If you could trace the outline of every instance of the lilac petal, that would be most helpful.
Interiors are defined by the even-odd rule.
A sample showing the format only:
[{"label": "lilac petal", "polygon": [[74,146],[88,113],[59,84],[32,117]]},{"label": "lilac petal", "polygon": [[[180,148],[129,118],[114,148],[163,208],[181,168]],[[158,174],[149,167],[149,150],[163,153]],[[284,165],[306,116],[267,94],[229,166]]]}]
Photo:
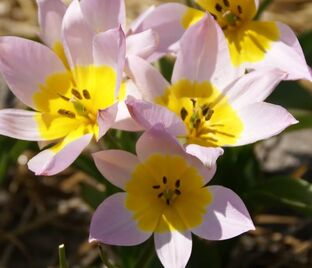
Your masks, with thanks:
[{"label": "lilac petal", "polygon": [[150,129],[143,133],[137,142],[136,146],[136,150],[138,158],[142,163],[145,160],[151,155],[159,153],[162,154],[176,155],[180,155],[183,157],[187,156],[183,148],[175,138],[166,131],[162,125],[158,124]]},{"label": "lilac petal", "polygon": [[93,44],[93,53],[94,63],[99,66],[104,65],[112,67],[115,71],[117,75],[116,92],[116,97],[119,91],[122,78],[122,75],[124,67],[125,59],[126,47],[125,40],[125,36],[121,28],[119,28],[106,31],[95,36]]},{"label": "lilac petal", "polygon": [[207,14],[202,20],[187,30],[181,39],[180,44],[180,48],[174,68],[172,78],[172,83],[185,79],[198,82],[209,81],[219,89],[223,88],[242,74],[243,70],[233,67],[231,63],[228,46],[222,30],[213,17]]},{"label": "lilac petal", "polygon": [[242,76],[233,83],[224,89],[222,93],[226,96],[229,102],[234,109],[238,110],[247,105],[252,104],[257,102],[261,102],[267,98],[274,90],[281,81],[286,78],[286,74],[276,69],[266,69],[260,70],[253,71],[247,74]]},{"label": "lilac petal", "polygon": [[84,148],[88,145],[92,138],[92,134],[88,134],[79,138],[72,142],[67,144],[59,151],[55,152],[51,149],[47,149],[41,152],[31,159],[28,163],[28,168],[32,171],[37,175],[51,176],[56,174],[62,171],[72,164],[80,154]]},{"label": "lilac petal", "polygon": [[127,61],[126,68],[126,72],[134,82],[140,91],[143,96],[145,100],[153,102],[155,98],[163,95],[165,90],[170,86],[169,84],[156,68],[152,67],[150,63],[136,56],[128,56]]},{"label": "lilac petal", "polygon": [[93,158],[98,169],[104,177],[116,186],[124,190],[126,184],[131,177],[132,173],[136,167],[139,163],[139,162],[136,156],[132,154],[125,151],[117,150],[107,150],[92,154]]},{"label": "lilac petal", "polygon": [[115,104],[111,106],[106,109],[99,110],[97,116],[97,122],[99,126],[99,133],[97,137],[96,136],[97,141],[102,137],[103,137],[106,132],[111,128],[115,121],[117,113],[118,105],[118,103],[115,103]]},{"label": "lilac petal", "polygon": [[37,114],[37,112],[28,111],[13,109],[5,109],[0,111],[0,134],[18,139],[33,141],[37,141],[44,140],[39,131],[37,122],[35,121],[35,117]]},{"label": "lilac petal", "polygon": [[115,122],[112,126],[112,128],[128,131],[139,131],[143,130],[143,127],[138,124],[131,116],[127,107],[127,106],[124,101],[120,101],[118,104],[118,110]]},{"label": "lilac petal", "polygon": [[289,27],[281,23],[276,23],[276,24],[280,31],[281,35],[280,40],[272,43],[271,49],[267,51],[267,55],[263,61],[250,67],[257,69],[264,68],[275,68],[281,70],[287,74],[285,80],[291,80],[306,79],[312,81],[312,77],[311,70],[307,64],[303,53],[299,43],[295,34]]},{"label": "lilac petal", "polygon": [[34,93],[40,90],[39,87],[40,84],[45,84],[47,77],[53,74],[66,71],[66,70],[59,58],[47,47],[39,43],[25,39],[16,37],[0,37],[0,71],[13,93],[23,102],[27,105],[35,109],[33,98]]},{"label": "lilac petal", "polygon": [[162,106],[141,100],[137,100],[133,98],[128,97],[126,103],[128,107],[130,113],[133,118],[140,125],[145,129],[149,129],[157,124],[161,124],[171,135],[176,136],[186,136],[186,129],[184,124],[180,117],[179,117],[173,112]]},{"label": "lilac petal", "polygon": [[147,58],[155,51],[158,46],[159,42],[159,38],[158,34],[150,29],[136,34],[129,35],[127,38],[127,55],[134,55],[143,58]]},{"label": "lilac petal", "polygon": [[204,147],[199,145],[193,144],[191,144],[186,146],[186,152],[192,156],[194,156],[195,160],[190,158],[189,162],[193,163],[193,164],[201,173],[204,179],[204,184],[208,183],[213,177],[216,171],[217,165],[216,167],[216,162],[219,157],[219,156],[223,155],[223,151],[224,152],[222,148],[214,148]]},{"label": "lilac petal", "polygon": [[159,258],[161,262],[164,267],[180,268],[185,267],[190,257],[192,249],[192,237],[190,232],[181,233],[177,231],[161,233],[154,233],[154,239],[156,251]]},{"label": "lilac petal", "polygon": [[90,27],[88,23],[85,19],[82,13],[79,2],[78,0],[73,0],[67,9],[63,19],[62,28],[62,38],[66,55],[69,63],[72,68],[73,68],[77,65],[87,66],[93,64],[93,56],[92,52],[93,38],[95,34]]},{"label": "lilac petal", "polygon": [[49,47],[53,48],[56,42],[61,42],[61,36],[62,20],[64,16],[67,6],[60,0],[37,0],[38,6],[38,13],[40,29],[40,35],[42,39]]},{"label": "lilac petal", "polygon": [[82,12],[85,18],[89,24],[92,28],[94,32],[102,32],[106,31],[110,29],[117,28],[121,25],[124,29],[125,25],[125,7],[124,0],[81,0],[80,4]]},{"label": "lilac petal", "polygon": [[90,229],[90,235],[89,242],[98,241],[105,244],[116,245],[128,246],[140,244],[146,240],[150,237],[152,233],[139,230],[136,223],[133,219],[133,215],[130,211],[126,209],[125,204],[126,193],[118,193],[109,197],[101,203],[101,204],[96,210],[91,220]]},{"label": "lilac petal", "polygon": [[255,228],[248,212],[243,202],[238,195],[228,188],[221,186],[211,186],[207,188],[212,193],[213,197],[212,203],[208,206],[206,214],[203,223],[199,226],[193,229],[192,232],[202,238],[209,240],[222,240],[231,238],[239,235],[250,230],[254,230]]},{"label": "lilac petal", "polygon": [[163,4],[155,8],[152,7],[145,12],[139,19],[132,24],[131,29],[131,33],[138,33],[150,29],[157,33],[159,37],[159,44],[155,52],[149,57],[149,61],[154,61],[158,59],[169,52],[172,46],[177,43],[185,31],[185,29],[182,24],[182,19],[188,8],[187,6],[181,4],[175,3],[169,3]]},{"label": "lilac petal", "polygon": [[298,122],[287,110],[280,106],[268,103],[262,102],[251,104],[237,111],[239,116],[243,123],[244,127],[243,133],[241,135],[235,146],[239,145],[243,145],[255,142],[261,140],[269,138],[278,134],[286,128],[291,125],[298,123]]}]

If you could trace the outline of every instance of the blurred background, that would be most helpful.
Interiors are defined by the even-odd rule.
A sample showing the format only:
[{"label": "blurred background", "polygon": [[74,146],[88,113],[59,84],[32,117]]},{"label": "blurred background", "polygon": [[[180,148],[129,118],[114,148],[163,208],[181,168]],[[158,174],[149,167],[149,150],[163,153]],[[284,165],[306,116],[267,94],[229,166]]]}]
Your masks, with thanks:
[{"label": "blurred background", "polygon": [[[244,199],[256,225],[256,231],[245,234],[237,238],[221,242],[210,242],[195,238],[192,255],[188,267],[232,268],[247,267],[275,267],[304,268],[312,267],[312,84],[305,81],[283,82],[271,96],[269,101],[283,106],[290,110],[300,122],[275,138],[253,145],[232,149],[227,149],[224,155],[218,162],[218,171],[212,182],[230,187]],[[36,142],[20,141],[0,136],[0,268],[13,267],[58,267],[58,245],[64,243],[69,267],[124,267],[129,268],[162,267],[155,255],[152,239],[137,247],[114,247],[102,246],[102,254],[105,264],[100,260],[98,246],[88,244],[88,227],[92,213],[98,204],[107,196],[117,190],[100,175],[87,153],[83,155],[68,169],[56,176],[48,177],[37,177],[27,170],[26,162],[39,151]],[[309,65],[312,66],[312,0],[263,0],[265,10],[260,19],[282,21],[292,27],[298,35]],[[38,41],[37,13],[35,0],[0,0],[0,35],[15,35]],[[135,142],[139,134],[111,130],[100,144],[89,146],[88,153],[106,148],[124,149],[133,152]],[[127,20],[131,21],[152,4],[158,4],[170,1],[142,0],[126,0],[127,10]],[[11,93],[0,76],[0,108],[23,107]],[[164,73],[173,65],[170,59],[162,59],[158,65]],[[183,0],[170,2],[191,3]]]}]

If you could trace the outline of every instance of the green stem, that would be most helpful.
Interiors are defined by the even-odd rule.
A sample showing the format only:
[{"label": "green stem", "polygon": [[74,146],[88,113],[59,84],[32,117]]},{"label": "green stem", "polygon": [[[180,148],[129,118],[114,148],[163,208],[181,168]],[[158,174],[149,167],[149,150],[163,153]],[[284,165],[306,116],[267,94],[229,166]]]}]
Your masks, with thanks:
[{"label": "green stem", "polygon": [[139,259],[134,267],[137,268],[146,268],[150,267],[150,263],[154,257],[155,255],[154,245],[152,240],[149,240],[144,250]]},{"label": "green stem", "polygon": [[59,267],[62,268],[68,268],[66,260],[65,249],[65,248],[64,244],[60,244],[62,245],[59,245]]},{"label": "green stem", "polygon": [[255,17],[255,20],[258,20],[261,16],[262,14],[265,10],[272,2],[272,0],[266,0],[262,1],[260,5],[257,13]]},{"label": "green stem", "polygon": [[109,268],[115,268],[118,267],[114,265],[109,262],[107,254],[104,251],[101,245],[98,245],[100,257],[104,265]]}]

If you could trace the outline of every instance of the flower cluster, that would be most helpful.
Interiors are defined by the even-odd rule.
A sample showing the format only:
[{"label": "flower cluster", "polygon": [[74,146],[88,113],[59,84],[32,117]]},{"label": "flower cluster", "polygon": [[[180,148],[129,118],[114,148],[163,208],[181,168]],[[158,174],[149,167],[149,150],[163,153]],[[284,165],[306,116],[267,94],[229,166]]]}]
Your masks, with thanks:
[{"label": "flower cluster", "polygon": [[[90,240],[113,245],[135,245],[147,240],[153,233],[158,257],[165,267],[185,267],[191,254],[192,242],[191,233],[209,240],[219,240],[231,238],[254,228],[251,218],[242,200],[231,190],[222,186],[206,186],[216,172],[216,161],[223,152],[222,147],[248,144],[277,135],[287,127],[298,122],[282,107],[264,101],[282,80],[312,79],[311,69],[307,66],[303,53],[296,36],[288,26],[275,22],[253,21],[259,4],[257,0],[195,0],[202,10],[198,10],[176,3],[170,3],[150,8],[127,28],[125,24],[125,5],[123,0],[74,0],[67,6],[60,0],[37,0],[41,39],[44,44],[16,37],[0,37],[0,70],[11,91],[32,110],[6,109],[0,111],[0,134],[19,139],[37,141],[44,145],[45,149],[29,161],[28,166],[36,175],[55,175],[71,165],[89,143],[101,139],[110,128],[134,131],[145,130],[136,145],[136,155],[120,150],[108,150],[92,154],[96,165],[105,178],[124,191],[110,196],[97,208],[91,221]],[[171,81],[167,81],[151,63],[170,53],[175,59]]]}]

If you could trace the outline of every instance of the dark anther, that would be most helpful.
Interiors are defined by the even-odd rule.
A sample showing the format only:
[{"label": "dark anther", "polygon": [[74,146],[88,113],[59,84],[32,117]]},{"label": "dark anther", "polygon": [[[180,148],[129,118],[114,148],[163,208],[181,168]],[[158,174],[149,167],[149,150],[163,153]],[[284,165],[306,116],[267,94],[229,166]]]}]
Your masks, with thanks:
[{"label": "dark anther", "polygon": [[194,127],[197,129],[200,125],[201,123],[201,119],[199,118],[198,117],[194,123]]},{"label": "dark anther", "polygon": [[158,198],[161,198],[163,195],[163,193],[159,193],[158,196]]},{"label": "dark anther", "polygon": [[167,182],[167,177],[165,176],[163,176],[163,180],[162,178],[164,184],[168,183]]},{"label": "dark anther", "polygon": [[183,107],[180,112],[180,115],[183,121],[185,120],[188,114],[187,110]]},{"label": "dark anther", "polygon": [[223,0],[224,5],[227,7],[231,6],[230,5],[229,0]]},{"label": "dark anther", "polygon": [[215,6],[215,9],[219,12],[223,11],[222,10],[222,7],[218,2]]},{"label": "dark anther", "polygon": [[202,109],[202,115],[205,116],[206,116],[209,111],[209,106],[206,104],[201,107]]},{"label": "dark anther", "polygon": [[79,91],[78,90],[73,88],[71,91],[71,92],[74,96],[80,100],[82,99],[82,97]]},{"label": "dark anther", "polygon": [[175,194],[180,195],[181,195],[181,191],[177,189],[175,189]]},{"label": "dark anther", "polygon": [[190,99],[192,103],[193,107],[194,108],[195,108],[196,102],[196,100],[194,99]]},{"label": "dark anther", "polygon": [[59,95],[62,99],[66,101],[70,101],[70,99],[65,96],[59,94]]},{"label": "dark anther", "polygon": [[206,121],[210,120],[214,112],[213,110],[209,110],[209,112],[205,115],[205,119]]},{"label": "dark anther", "polygon": [[85,99],[91,99],[91,97],[89,91],[86,89],[83,90],[83,95]]},{"label": "dark anther", "polygon": [[179,188],[180,186],[180,180],[176,180],[175,185],[176,188]]},{"label": "dark anther", "polygon": [[160,187],[160,185],[155,185],[151,188],[155,189],[159,189]]},{"label": "dark anther", "polygon": [[239,4],[237,7],[239,14],[242,14],[242,8]]},{"label": "dark anther", "polygon": [[166,199],[166,204],[169,205],[170,205],[170,200],[168,199]]},{"label": "dark anther", "polygon": [[75,113],[72,112],[64,109],[59,109],[58,112],[59,114],[67,117],[72,119],[76,117]]}]

